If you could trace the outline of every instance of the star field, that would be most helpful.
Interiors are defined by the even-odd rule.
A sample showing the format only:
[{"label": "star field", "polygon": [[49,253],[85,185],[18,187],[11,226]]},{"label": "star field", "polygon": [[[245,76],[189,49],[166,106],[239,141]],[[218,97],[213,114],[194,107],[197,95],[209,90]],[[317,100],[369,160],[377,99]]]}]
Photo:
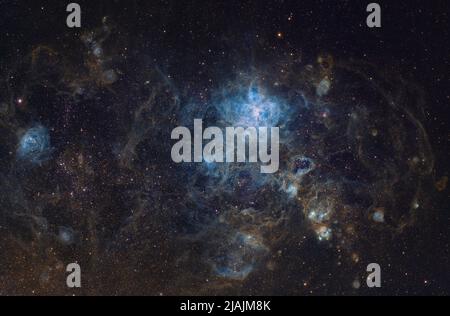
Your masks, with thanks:
[{"label": "star field", "polygon": [[[282,1],[81,1],[81,28],[67,28],[65,4],[59,1],[4,1],[0,6],[0,248],[0,295],[319,295],[448,295],[450,254],[448,196],[450,71],[449,12],[446,1],[382,2],[382,28],[367,28],[367,4],[359,1]],[[261,174],[259,164],[210,162],[176,163],[171,160],[171,131],[179,125],[191,128],[195,119],[202,119],[205,126],[280,127],[280,167],[274,174]],[[66,266],[74,261],[81,266],[83,287],[74,290],[66,286]],[[374,289],[366,287],[367,267],[371,262],[381,265],[382,287]]]}]

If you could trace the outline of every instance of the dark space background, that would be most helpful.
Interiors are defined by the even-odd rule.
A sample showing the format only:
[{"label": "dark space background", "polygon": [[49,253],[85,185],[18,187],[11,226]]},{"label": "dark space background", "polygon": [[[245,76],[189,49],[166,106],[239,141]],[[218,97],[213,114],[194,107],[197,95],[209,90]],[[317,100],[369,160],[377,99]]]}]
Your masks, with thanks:
[{"label": "dark space background", "polygon": [[[449,110],[450,30],[448,1],[379,1],[382,8],[382,29],[370,29],[365,25],[367,1],[78,1],[82,10],[82,28],[70,30],[66,25],[66,1],[1,1],[0,11],[0,294],[5,295],[376,295],[450,295],[449,195],[448,180],[450,115]],[[262,111],[282,128],[280,172],[271,176],[260,175],[253,166],[221,164],[211,166],[173,163],[170,157],[172,128],[181,125],[190,126],[195,118],[203,118],[210,125],[231,126],[237,116],[252,119],[245,102],[248,89],[255,86],[262,99]],[[382,267],[382,288],[369,290],[365,285],[366,266],[373,261]],[[82,267],[82,289],[67,289],[65,266],[77,261]]]}]

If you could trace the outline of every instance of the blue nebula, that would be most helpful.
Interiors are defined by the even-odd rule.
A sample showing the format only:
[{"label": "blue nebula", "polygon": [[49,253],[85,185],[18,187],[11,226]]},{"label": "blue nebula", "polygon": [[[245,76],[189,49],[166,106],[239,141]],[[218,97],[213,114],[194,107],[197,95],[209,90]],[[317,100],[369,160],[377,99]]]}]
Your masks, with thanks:
[{"label": "blue nebula", "polygon": [[75,233],[73,229],[68,227],[60,226],[59,229],[58,235],[58,239],[62,244],[69,245],[73,244],[75,240]]},{"label": "blue nebula", "polygon": [[379,211],[379,210],[375,212],[374,212],[372,217],[375,222],[380,223],[384,223],[385,219],[385,216],[383,211]]},{"label": "blue nebula", "polygon": [[293,184],[289,184],[287,188],[286,187],[285,191],[289,196],[290,198],[294,198],[296,197],[298,192],[298,188]]},{"label": "blue nebula", "polygon": [[232,91],[228,91],[223,95],[223,99],[215,105],[221,118],[227,123],[232,126],[255,127],[275,127],[280,123],[284,112],[284,106],[280,101],[273,97],[268,96],[263,93],[259,87],[252,84],[249,88],[232,89]]},{"label": "blue nebula", "polygon": [[326,96],[328,93],[331,87],[331,83],[329,79],[325,78],[317,85],[316,92],[316,94],[320,97]]},{"label": "blue nebula", "polygon": [[52,150],[50,143],[50,136],[47,128],[41,125],[39,125],[29,129],[20,140],[18,149],[17,150],[17,159],[28,162],[32,164],[40,164],[43,162],[47,161],[50,157]]}]

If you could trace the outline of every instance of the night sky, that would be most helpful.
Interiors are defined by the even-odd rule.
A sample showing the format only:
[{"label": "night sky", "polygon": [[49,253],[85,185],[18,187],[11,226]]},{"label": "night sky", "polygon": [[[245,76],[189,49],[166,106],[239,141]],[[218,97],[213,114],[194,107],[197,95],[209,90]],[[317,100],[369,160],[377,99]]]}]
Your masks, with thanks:
[{"label": "night sky", "polygon": [[[382,9],[382,28],[369,28],[366,24],[368,1],[262,1],[155,1],[77,1],[81,6],[81,28],[68,28],[66,22],[68,1],[0,1],[0,295],[446,295],[450,295],[449,171],[450,127],[450,10],[448,1],[378,1]],[[176,163],[171,160],[172,130],[179,125],[192,129],[194,119],[203,119],[204,126],[275,126],[280,128],[280,169],[274,174],[261,174],[257,163]],[[81,266],[82,288],[66,287],[66,266],[74,261]],[[368,288],[366,266],[377,262],[381,268],[382,288]]]}]

